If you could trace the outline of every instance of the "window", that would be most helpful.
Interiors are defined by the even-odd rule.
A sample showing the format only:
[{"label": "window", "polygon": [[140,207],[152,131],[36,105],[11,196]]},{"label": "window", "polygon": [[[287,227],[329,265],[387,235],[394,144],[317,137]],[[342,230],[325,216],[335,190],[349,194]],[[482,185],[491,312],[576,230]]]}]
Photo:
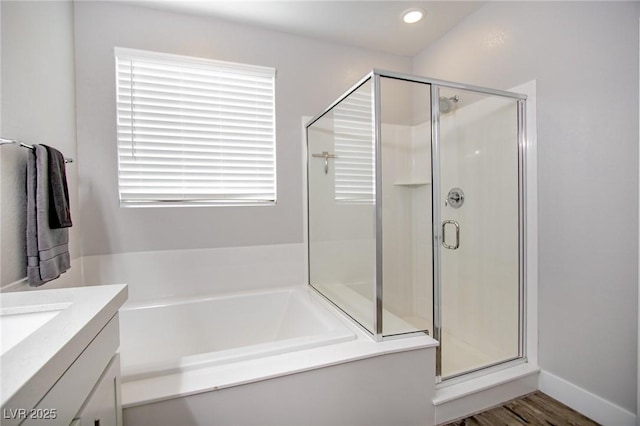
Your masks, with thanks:
[{"label": "window", "polygon": [[116,59],[119,189],[121,206],[198,205],[255,205],[274,204],[276,200],[275,149],[275,70],[270,68],[119,48],[115,48]]},{"label": "window", "polygon": [[337,202],[344,203],[371,204],[375,202],[375,148],[373,138],[373,125],[371,92],[367,91],[365,87],[354,92],[339,103],[334,110],[335,152],[337,157],[335,163],[335,197]]}]

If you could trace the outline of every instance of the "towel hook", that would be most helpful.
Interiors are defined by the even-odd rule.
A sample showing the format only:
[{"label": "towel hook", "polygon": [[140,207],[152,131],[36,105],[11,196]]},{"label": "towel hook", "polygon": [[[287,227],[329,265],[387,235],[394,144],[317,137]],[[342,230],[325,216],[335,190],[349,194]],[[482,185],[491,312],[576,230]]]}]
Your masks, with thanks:
[{"label": "towel hook", "polygon": [[320,154],[312,154],[312,157],[320,158],[324,158],[324,170],[325,174],[328,174],[329,167],[329,163],[328,160],[331,159],[337,158],[337,155],[333,154],[331,154],[326,151],[324,151]]}]

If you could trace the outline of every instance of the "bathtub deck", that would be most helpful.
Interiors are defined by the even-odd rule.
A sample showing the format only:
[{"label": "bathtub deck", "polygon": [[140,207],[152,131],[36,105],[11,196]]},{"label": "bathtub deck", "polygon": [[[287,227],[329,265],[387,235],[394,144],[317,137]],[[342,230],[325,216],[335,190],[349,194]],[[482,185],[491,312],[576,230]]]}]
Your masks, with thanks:
[{"label": "bathtub deck", "polygon": [[215,390],[222,389],[342,364],[396,353],[438,347],[438,342],[427,335],[380,342],[376,342],[363,335],[361,331],[357,330],[360,335],[356,340],[310,349],[239,362],[229,365],[223,365],[197,369],[122,383],[122,402],[124,408]]},{"label": "bathtub deck", "polygon": [[[435,360],[435,348],[426,348],[379,355],[350,362],[342,362],[293,374],[289,372],[267,380],[253,380],[245,385],[196,393],[155,403],[124,407],[124,425],[185,426],[245,426],[249,425],[272,426],[294,425],[299,426],[312,426],[323,425],[342,426],[365,425],[369,426],[410,425],[434,425],[435,408],[431,402],[434,396]],[[207,377],[204,382],[215,382],[215,377]],[[126,383],[123,392],[123,399],[127,399],[126,388]],[[262,368],[268,368],[265,358]],[[198,380],[191,376],[187,381]],[[315,354],[306,354],[310,359]]]}]

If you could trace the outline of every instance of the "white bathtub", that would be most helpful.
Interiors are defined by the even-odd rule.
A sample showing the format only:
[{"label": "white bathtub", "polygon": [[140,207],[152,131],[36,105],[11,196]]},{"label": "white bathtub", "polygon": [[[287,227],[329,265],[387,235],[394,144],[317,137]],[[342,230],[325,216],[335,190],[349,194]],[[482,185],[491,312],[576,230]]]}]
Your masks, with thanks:
[{"label": "white bathtub", "polygon": [[121,353],[123,382],[184,371],[190,369],[230,363],[337,343],[355,339],[356,335],[339,320],[321,311],[318,306],[309,302],[309,294],[303,289],[284,289],[274,291],[172,300],[123,308],[120,313]]},{"label": "white bathtub", "polygon": [[148,425],[305,425],[309,424],[344,425],[432,424],[433,407],[430,403],[433,393],[436,340],[423,336],[376,342],[309,287],[299,287],[222,296],[167,300],[160,303],[130,304],[120,311],[122,382],[122,399],[125,426]]}]

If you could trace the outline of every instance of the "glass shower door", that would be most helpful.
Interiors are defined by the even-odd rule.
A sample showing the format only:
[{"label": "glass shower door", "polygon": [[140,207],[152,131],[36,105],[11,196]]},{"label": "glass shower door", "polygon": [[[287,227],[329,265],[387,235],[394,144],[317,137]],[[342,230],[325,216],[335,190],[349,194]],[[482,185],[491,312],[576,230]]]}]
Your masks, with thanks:
[{"label": "glass shower door", "polygon": [[441,344],[439,360],[439,377],[445,379],[521,357],[521,321],[519,173],[519,158],[518,109],[517,100],[458,89],[440,88],[439,93],[434,95],[439,101],[439,173],[440,179],[438,200],[439,216],[434,224],[439,235],[434,246],[440,258],[439,313],[439,326],[436,332]]}]

